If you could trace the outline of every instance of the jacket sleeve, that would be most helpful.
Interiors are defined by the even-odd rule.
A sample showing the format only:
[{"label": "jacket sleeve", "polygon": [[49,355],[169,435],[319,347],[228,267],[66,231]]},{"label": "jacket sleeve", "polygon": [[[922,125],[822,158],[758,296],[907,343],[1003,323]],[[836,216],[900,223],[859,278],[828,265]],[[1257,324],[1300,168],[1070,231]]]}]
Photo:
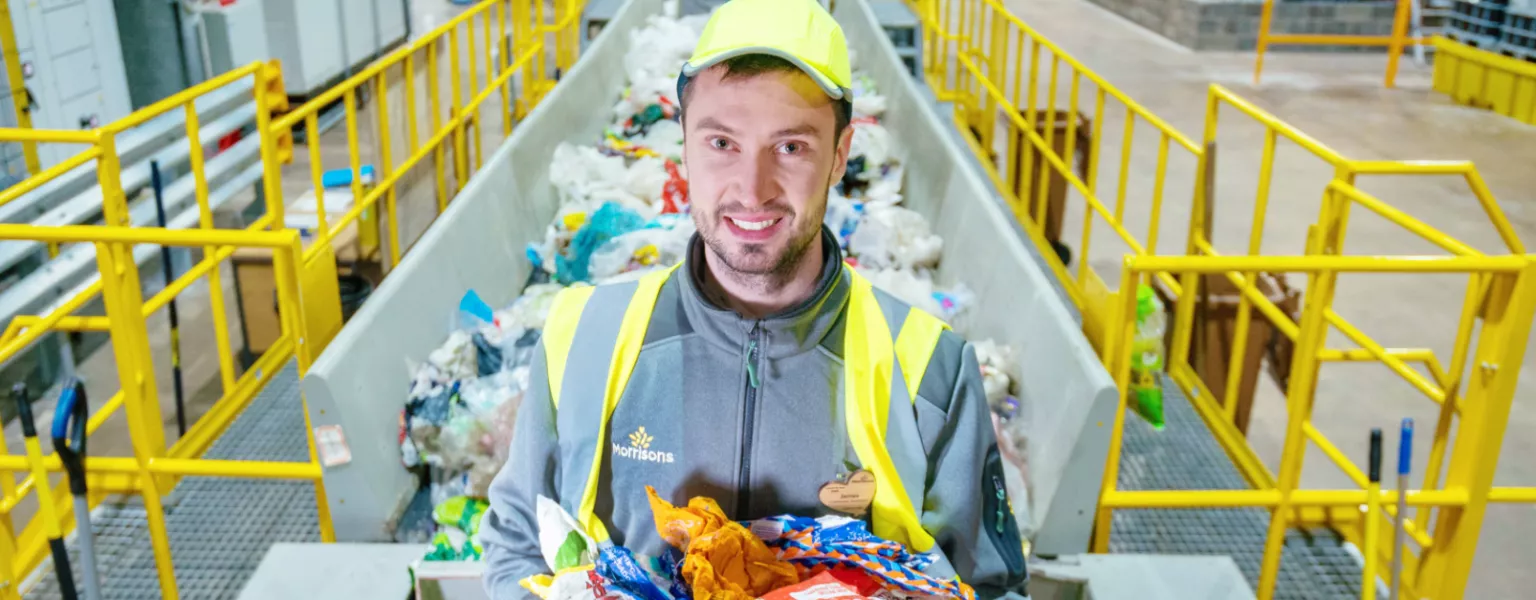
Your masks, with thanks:
[{"label": "jacket sleeve", "polygon": [[482,520],[480,533],[485,567],[483,582],[490,599],[537,598],[518,583],[525,577],[550,572],[539,549],[536,500],[540,494],[556,501],[557,445],[554,408],[550,397],[544,347],[541,341],[535,349],[527,390],[518,411],[507,462],[493,480],[488,493],[489,507]]},{"label": "jacket sleeve", "polygon": [[978,362],[973,346],[947,331],[929,368],[931,374],[949,385],[934,391],[949,389],[949,396],[929,405],[941,409],[942,423],[935,413],[926,417],[920,409],[919,420],[929,461],[922,521],[957,575],[976,590],[978,598],[1026,598],[1027,570],[1019,531],[1008,500],[1003,471]]}]

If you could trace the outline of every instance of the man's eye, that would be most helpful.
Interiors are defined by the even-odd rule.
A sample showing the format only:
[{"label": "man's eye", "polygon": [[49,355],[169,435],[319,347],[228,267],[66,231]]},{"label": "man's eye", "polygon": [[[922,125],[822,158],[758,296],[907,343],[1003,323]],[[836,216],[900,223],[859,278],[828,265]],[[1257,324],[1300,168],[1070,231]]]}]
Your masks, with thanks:
[{"label": "man's eye", "polygon": [[781,151],[786,154],[795,154],[800,153],[803,149],[803,145],[797,142],[789,142],[781,146]]},{"label": "man's eye", "polygon": [[722,138],[712,138],[709,143],[716,149],[722,150],[729,149],[730,145],[729,141]]}]

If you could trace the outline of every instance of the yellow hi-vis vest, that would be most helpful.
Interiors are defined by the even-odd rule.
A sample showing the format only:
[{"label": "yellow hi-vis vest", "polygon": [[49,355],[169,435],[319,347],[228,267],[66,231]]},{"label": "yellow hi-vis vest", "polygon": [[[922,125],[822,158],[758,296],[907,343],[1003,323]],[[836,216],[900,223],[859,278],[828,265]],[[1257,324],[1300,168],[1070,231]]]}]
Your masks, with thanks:
[{"label": "yellow hi-vis vest", "polygon": [[[869,281],[848,268],[852,283],[847,306],[843,357],[847,432],[862,467],[874,474],[877,484],[871,512],[872,533],[885,539],[899,542],[916,552],[928,552],[936,542],[922,527],[917,507],[921,507],[927,462],[910,459],[911,452],[891,453],[887,447],[887,427],[891,418],[910,419],[915,430],[917,388],[947,324],[930,314],[912,307],[896,334],[889,326]],[[623,317],[583,313],[597,287],[568,288],[559,294],[550,309],[543,335],[551,400],[555,408],[562,460],[591,461],[581,482],[566,482],[561,488],[582,490],[580,498],[560,499],[587,533],[600,543],[608,541],[610,536],[594,510],[603,451],[607,446],[609,420],[626,387],[643,344],[660,289],[676,267],[645,275],[635,284]],[[584,339],[613,340],[611,356],[606,364],[592,356],[569,360],[579,327]],[[600,399],[594,394],[579,394],[562,400],[561,387],[564,381],[605,381]],[[892,382],[898,364],[904,381]],[[893,394],[893,385],[904,385],[905,394]]]}]

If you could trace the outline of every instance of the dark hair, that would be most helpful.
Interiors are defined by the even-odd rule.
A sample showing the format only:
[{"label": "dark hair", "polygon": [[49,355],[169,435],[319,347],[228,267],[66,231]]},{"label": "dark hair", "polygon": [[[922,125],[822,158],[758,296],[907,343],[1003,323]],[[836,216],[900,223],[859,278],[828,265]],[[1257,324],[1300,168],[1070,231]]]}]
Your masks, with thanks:
[{"label": "dark hair", "polygon": [[[724,68],[725,72],[721,76],[722,80],[737,78],[743,79],[770,73],[785,72],[804,73],[801,69],[787,60],[776,56],[763,54],[747,54],[728,59],[710,68]],[[834,101],[835,123],[834,140],[838,140],[851,121],[852,115],[852,101],[846,94],[842,99]],[[678,96],[682,113],[686,112],[693,78],[681,75],[678,82]]]}]

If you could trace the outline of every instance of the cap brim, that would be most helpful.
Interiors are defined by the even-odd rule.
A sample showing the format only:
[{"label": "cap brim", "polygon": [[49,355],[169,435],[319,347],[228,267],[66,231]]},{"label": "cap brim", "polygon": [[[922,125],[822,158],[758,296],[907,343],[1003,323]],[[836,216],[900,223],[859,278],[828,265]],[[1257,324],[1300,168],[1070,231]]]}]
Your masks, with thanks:
[{"label": "cap brim", "polygon": [[746,47],[718,52],[701,58],[696,62],[691,60],[683,66],[682,75],[691,78],[710,67],[735,57],[753,54],[764,54],[781,58],[793,64],[813,79],[822,90],[835,101],[851,97],[851,91],[840,86],[818,70],[812,67],[796,56],[775,48],[763,47]]}]

